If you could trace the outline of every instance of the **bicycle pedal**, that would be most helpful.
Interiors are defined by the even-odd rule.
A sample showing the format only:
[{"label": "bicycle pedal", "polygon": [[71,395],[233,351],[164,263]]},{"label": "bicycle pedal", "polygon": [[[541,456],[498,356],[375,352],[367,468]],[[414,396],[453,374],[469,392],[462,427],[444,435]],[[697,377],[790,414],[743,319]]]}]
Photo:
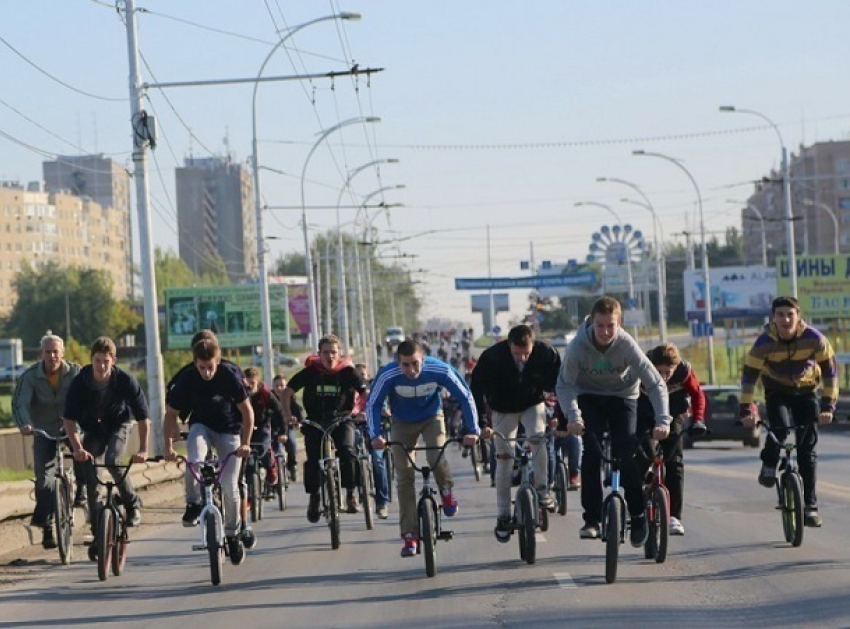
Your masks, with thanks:
[{"label": "bicycle pedal", "polygon": [[194,544],[196,545],[192,545],[192,550],[195,551],[203,551],[207,550],[207,546],[204,544]]},{"label": "bicycle pedal", "polygon": [[443,530],[437,535],[437,539],[444,541],[451,541],[454,535],[453,531]]}]

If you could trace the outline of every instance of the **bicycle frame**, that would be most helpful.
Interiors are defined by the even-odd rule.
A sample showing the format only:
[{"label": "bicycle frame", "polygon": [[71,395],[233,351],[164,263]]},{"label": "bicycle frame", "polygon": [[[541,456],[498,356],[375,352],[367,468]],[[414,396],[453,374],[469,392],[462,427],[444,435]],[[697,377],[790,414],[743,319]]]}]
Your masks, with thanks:
[{"label": "bicycle frame", "polygon": [[67,444],[67,436],[63,434],[54,437],[42,429],[33,429],[32,433],[55,443],[55,452],[53,461],[47,464],[46,470],[52,470],[54,491],[61,491],[64,495],[61,500],[54,496],[54,505],[58,504],[64,506],[62,514],[57,507],[54,514],[54,527],[56,531],[57,546],[62,563],[67,565],[71,562],[73,550],[73,529],[75,524],[74,493],[75,479],[72,466],[65,467],[65,456],[73,456],[65,448]]},{"label": "bicycle frame", "polygon": [[190,473],[202,488],[202,509],[199,516],[201,543],[192,546],[192,551],[204,551],[208,549],[206,532],[204,523],[206,515],[212,511],[216,524],[217,539],[219,547],[224,547],[224,523],[222,511],[216,506],[214,498],[214,488],[220,485],[221,478],[231,458],[235,456],[235,451],[225,456],[221,461],[210,459],[198,462],[193,462],[179,454],[178,459],[185,463]]},{"label": "bicycle frame", "polygon": [[[328,517],[327,505],[328,501],[328,497],[325,492],[325,485],[324,481],[328,474],[334,474],[337,478],[337,486],[341,487],[339,467],[339,461],[335,451],[335,445],[332,437],[334,430],[346,422],[353,421],[353,418],[348,414],[338,417],[326,427],[319,423],[308,419],[302,420],[302,424],[310,426],[322,432],[322,457],[319,461],[320,475],[320,484],[324,516]],[[337,499],[342,499],[338,495]]]}]

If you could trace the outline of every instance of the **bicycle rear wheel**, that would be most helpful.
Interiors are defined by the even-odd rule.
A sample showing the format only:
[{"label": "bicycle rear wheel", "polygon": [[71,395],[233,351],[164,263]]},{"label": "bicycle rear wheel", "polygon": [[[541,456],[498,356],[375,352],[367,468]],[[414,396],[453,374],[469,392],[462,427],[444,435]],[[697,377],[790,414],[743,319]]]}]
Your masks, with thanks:
[{"label": "bicycle rear wheel", "polygon": [[279,508],[281,511],[285,511],[287,505],[286,498],[286,477],[287,471],[285,463],[285,457],[281,455],[276,455],[277,475],[277,482],[275,488],[278,498]]},{"label": "bicycle rear wheel", "polygon": [[97,533],[95,542],[97,547],[97,562],[98,576],[101,581],[107,580],[108,576],[109,564],[112,552],[115,522],[112,510],[109,506],[103,506],[98,516]]},{"label": "bicycle rear wheel", "polygon": [[654,549],[652,557],[658,563],[664,563],[667,555],[669,534],[669,493],[666,487],[659,486],[654,489],[651,497],[652,513],[652,518],[647,520],[649,528],[649,537],[652,538]]},{"label": "bicycle rear wheel", "polygon": [[557,513],[562,516],[566,515],[567,511],[567,494],[569,486],[569,477],[567,467],[563,461],[559,461],[556,468],[555,487],[555,495],[557,503]]},{"label": "bicycle rear wheel", "polygon": [[519,518],[518,524],[519,532],[520,556],[529,564],[534,564],[536,559],[535,519],[534,508],[534,501],[531,488],[525,488],[519,492],[517,499]]},{"label": "bicycle rear wheel", "polygon": [[781,476],[782,490],[782,516],[785,539],[794,547],[798,547],[802,544],[803,536],[803,496],[801,479],[797,473],[787,472]]},{"label": "bicycle rear wheel", "polygon": [[425,556],[426,574],[429,578],[435,576],[437,572],[436,555],[436,541],[435,518],[434,508],[425,498],[419,501],[418,510],[420,541]]},{"label": "bicycle rear wheel", "polygon": [[359,487],[360,501],[363,511],[367,530],[373,530],[374,526],[374,505],[373,478],[373,472],[370,460],[368,456],[360,460],[360,478]]},{"label": "bicycle rear wheel", "polygon": [[481,480],[481,464],[479,459],[479,455],[478,448],[474,446],[469,448],[470,459],[472,464],[475,478],[476,482]]},{"label": "bicycle rear wheel", "polygon": [[64,476],[59,476],[54,481],[54,523],[57,545],[61,563],[66,566],[71,563],[73,554],[72,501],[72,490],[70,480]]},{"label": "bicycle rear wheel", "polygon": [[220,537],[216,515],[212,510],[208,510],[205,515],[203,524],[204,528],[204,538],[208,553],[210,565],[210,576],[212,585],[219,585],[221,582],[224,549],[220,546]]},{"label": "bicycle rear wheel", "polygon": [[113,541],[113,545],[110,559],[112,575],[121,576],[125,567],[127,551],[128,539],[126,528],[126,524],[118,518],[115,518],[115,529]]},{"label": "bicycle rear wheel", "polygon": [[331,545],[333,549],[338,549],[340,545],[340,518],[339,495],[338,486],[336,480],[335,470],[329,469],[325,475],[327,507],[327,518],[330,531],[331,541]]},{"label": "bicycle rear wheel", "polygon": [[605,577],[606,583],[612,583],[616,580],[617,574],[619,548],[621,539],[622,509],[622,504],[617,498],[610,498],[607,503],[606,510],[606,564]]}]

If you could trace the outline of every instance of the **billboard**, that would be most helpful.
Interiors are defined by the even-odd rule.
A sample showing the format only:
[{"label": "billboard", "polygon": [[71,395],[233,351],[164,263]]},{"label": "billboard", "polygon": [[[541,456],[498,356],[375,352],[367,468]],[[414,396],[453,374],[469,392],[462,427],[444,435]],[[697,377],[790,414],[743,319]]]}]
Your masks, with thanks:
[{"label": "billboard", "polygon": [[[848,278],[850,278],[850,266],[847,255],[797,256],[797,294],[803,317],[810,318],[850,318],[850,293],[848,293]],[[787,258],[777,257],[779,272],[777,280],[778,294],[790,294],[790,282]]]},{"label": "billboard", "polygon": [[[770,315],[770,305],[777,292],[777,273],[775,268],[763,266],[710,267],[710,272],[712,319],[755,317]],[[703,273],[701,269],[689,269],[684,271],[684,293],[686,318],[690,321],[703,321],[705,304]]]},{"label": "billboard", "polygon": [[[166,320],[168,332],[168,349],[189,349],[192,336],[202,329],[209,329],[215,333],[222,348],[262,345],[262,330],[260,300],[260,286],[256,284],[243,285],[173,288],[165,290]],[[284,284],[269,285],[272,343],[287,344],[290,340],[288,286]]]},{"label": "billboard", "polygon": [[[478,312],[489,312],[490,304],[489,294],[475,294],[471,296],[471,309],[473,313]],[[509,312],[509,293],[493,293],[493,302],[494,312]]]}]

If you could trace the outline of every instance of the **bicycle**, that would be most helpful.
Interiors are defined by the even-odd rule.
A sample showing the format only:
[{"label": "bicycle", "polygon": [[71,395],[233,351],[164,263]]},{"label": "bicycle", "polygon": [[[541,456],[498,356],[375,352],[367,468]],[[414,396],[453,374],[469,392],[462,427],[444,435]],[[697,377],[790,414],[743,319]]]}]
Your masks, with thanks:
[{"label": "bicycle", "polygon": [[537,438],[541,440],[540,447],[536,456],[544,456],[543,433],[529,437],[519,437],[509,438],[494,429],[493,434],[509,444],[520,445],[519,464],[520,483],[515,493],[514,508],[511,525],[512,531],[516,531],[518,535],[520,558],[530,564],[534,564],[536,560],[536,528],[544,532],[549,529],[548,508],[540,506],[537,494],[534,488],[532,463],[533,459],[531,448],[532,439]]},{"label": "bicycle", "polygon": [[252,442],[250,452],[246,460],[246,471],[247,497],[250,515],[252,522],[258,522],[262,520],[263,514],[264,491],[265,487],[267,474],[265,469],[261,464],[261,459],[263,455],[258,452],[257,448],[264,445],[262,442]]},{"label": "bicycle", "polygon": [[[95,538],[89,548],[89,558],[97,560],[98,577],[102,582],[108,579],[110,567],[113,576],[121,576],[125,565],[129,540],[126,517],[118,507],[119,499],[116,498],[117,486],[123,483],[133,464],[131,460],[127,465],[111,465],[91,463],[94,468],[93,475],[98,485],[105,487],[105,502],[97,514],[97,521]],[[110,473],[108,480],[104,481],[97,475],[97,470],[102,468],[123,470],[119,479],[113,479]],[[96,557],[91,557],[96,551]]]},{"label": "bicycle", "polygon": [[73,459],[73,455],[62,446],[67,446],[66,435],[53,436],[40,429],[33,429],[31,432],[56,443],[56,453],[53,461],[45,467],[53,470],[54,525],[58,550],[61,563],[65,565],[71,564],[73,553],[73,530],[75,522],[75,511],[73,506],[75,481],[72,466],[65,467],[65,457]]},{"label": "bicycle", "polygon": [[287,501],[286,494],[288,487],[287,472],[288,474],[286,449],[281,446],[278,448],[273,448],[273,462],[276,467],[277,475],[277,480],[271,487],[272,491],[277,497],[280,511],[285,511],[287,506]]},{"label": "bicycle", "polygon": [[476,446],[463,446],[462,453],[462,458],[469,458],[471,462],[475,479],[475,480],[480,482],[481,478],[481,462],[479,459],[479,453],[477,443]]},{"label": "bicycle", "polygon": [[229,462],[235,455],[235,451],[225,456],[221,461],[211,458],[198,462],[193,462],[179,454],[178,459],[186,464],[188,470],[202,488],[201,501],[202,508],[199,516],[201,543],[192,546],[192,551],[207,551],[210,564],[211,585],[220,585],[225,556],[229,556],[229,551],[225,542],[224,525],[224,505],[222,500],[220,483],[221,477]]},{"label": "bicycle", "polygon": [[802,544],[804,529],[804,496],[801,476],[796,459],[795,452],[799,441],[804,441],[811,429],[811,423],[805,426],[799,440],[790,444],[787,439],[781,442],[775,433],[778,429],[791,431],[787,428],[775,428],[761,421],[757,423],[766,428],[767,438],[771,439],[781,448],[781,456],[779,464],[780,475],[776,483],[778,502],[777,509],[781,511],[781,515],[785,540],[794,547],[798,547]]},{"label": "bicycle", "polygon": [[560,452],[556,452],[553,492],[552,491],[555,502],[555,511],[561,516],[565,516],[567,512],[567,495],[570,485],[568,468]]},{"label": "bicycle", "polygon": [[356,426],[355,451],[358,464],[358,491],[360,503],[364,512],[365,522],[367,530],[374,530],[375,487],[371,453],[367,449],[365,443],[364,426]]},{"label": "bicycle", "polygon": [[329,526],[331,538],[331,545],[334,550],[338,549],[340,545],[341,482],[339,465],[339,461],[336,455],[332,435],[333,431],[344,423],[353,420],[350,414],[336,417],[328,426],[306,419],[302,420],[302,424],[310,426],[322,432],[322,457],[319,462],[319,480],[321,500],[321,511]]},{"label": "bicycle", "polygon": [[411,448],[406,447],[402,442],[394,441],[386,441],[386,447],[397,446],[405,453],[413,468],[422,475],[423,482],[417,504],[418,526],[418,535],[421,543],[417,545],[417,555],[424,551],[427,577],[433,577],[437,574],[436,551],[436,544],[437,540],[450,541],[453,537],[453,531],[443,529],[441,522],[441,510],[437,502],[438,491],[431,483],[432,467],[427,464],[420,466],[416,465],[415,456],[416,451],[440,451],[433,466],[438,466],[445,453],[446,448],[449,444],[462,442],[461,438],[449,438],[440,446],[415,446]]}]

